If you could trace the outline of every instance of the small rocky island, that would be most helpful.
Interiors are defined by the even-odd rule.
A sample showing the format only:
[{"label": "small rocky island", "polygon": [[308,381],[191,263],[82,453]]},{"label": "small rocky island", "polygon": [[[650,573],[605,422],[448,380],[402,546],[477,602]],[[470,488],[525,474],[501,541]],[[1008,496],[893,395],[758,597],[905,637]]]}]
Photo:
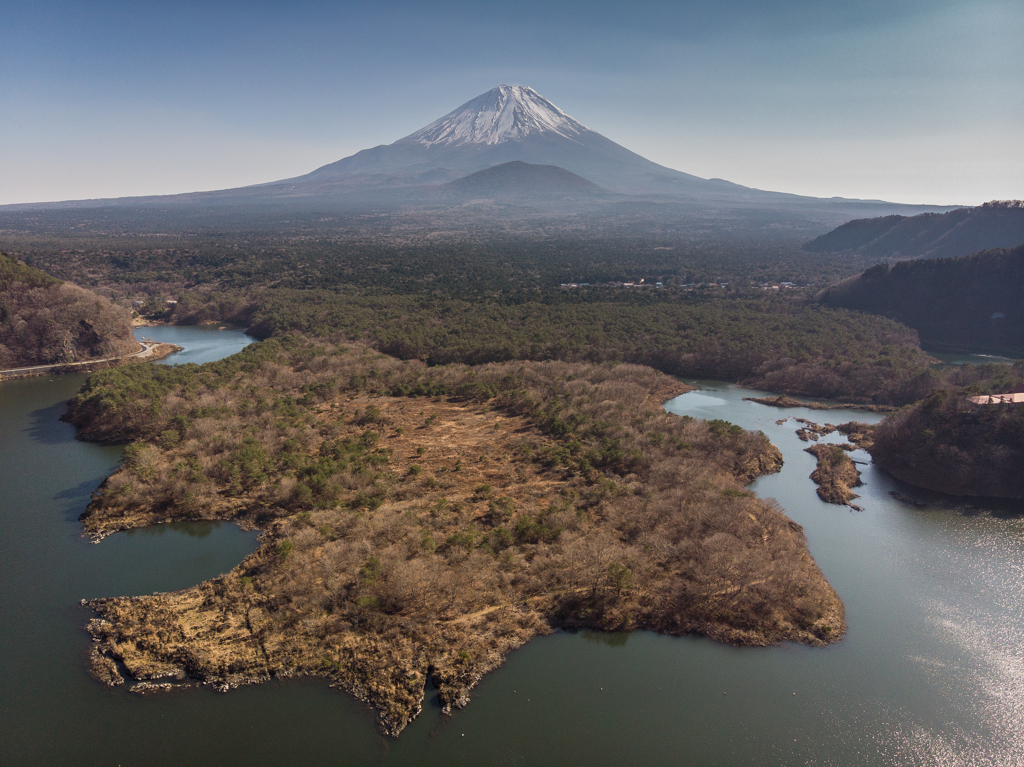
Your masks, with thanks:
[{"label": "small rocky island", "polygon": [[108,684],[123,683],[125,672],[150,690],[190,678],[220,689],[298,674],[322,676],[377,709],[383,731],[396,736],[420,711],[428,677],[436,685],[445,711],[467,704],[472,687],[517,647],[558,627],[696,633],[738,645],[766,645],[788,640],[823,646],[845,635],[844,606],[809,555],[803,531],[774,503],[743,489],[753,478],[780,469],[782,455],[766,438],[723,421],[708,422],[666,414],[659,403],[690,388],[648,367],[551,362],[437,366],[395,359],[351,343],[289,336],[254,344],[230,358],[195,369],[129,366],[94,374],[71,404],[68,416],[86,439],[128,443],[121,468],[102,485],[83,517],[84,530],[96,540],[118,530],[176,520],[219,518],[264,531],[260,548],[227,574],[178,593],[92,600],[93,674]]},{"label": "small rocky island", "polygon": [[[818,485],[817,494],[822,500],[829,503],[848,506],[855,510],[862,510],[851,501],[858,497],[851,489],[862,484],[859,471],[847,452],[857,449],[871,449],[875,426],[859,422],[850,422],[838,425],[828,424],[821,425],[804,418],[793,418],[801,426],[795,431],[801,441],[818,443],[821,437],[837,432],[846,436],[850,442],[839,444],[815,444],[804,450],[817,458],[817,467],[809,478]],[[777,424],[784,424],[788,419],[780,419]]]},{"label": "small rocky island", "polygon": [[847,505],[856,510],[860,508],[851,503],[858,496],[850,488],[861,485],[860,473],[841,445],[830,444],[817,444],[804,450],[817,458],[817,467],[809,478],[818,485],[817,494],[822,500],[836,505]]}]

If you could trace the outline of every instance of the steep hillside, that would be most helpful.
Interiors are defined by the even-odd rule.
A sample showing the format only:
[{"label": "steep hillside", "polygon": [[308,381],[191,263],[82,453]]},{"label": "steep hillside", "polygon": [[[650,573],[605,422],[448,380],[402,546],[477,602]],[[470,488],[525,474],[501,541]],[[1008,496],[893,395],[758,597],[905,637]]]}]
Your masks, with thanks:
[{"label": "steep hillside", "polygon": [[127,354],[138,350],[139,346],[133,337],[128,313],[95,293],[69,283],[64,283],[40,271],[0,254],[0,369],[83,361]]},{"label": "steep hillside", "polygon": [[[1024,498],[1024,408],[1024,404],[974,404],[968,398],[968,392],[938,391],[919,404],[892,414],[876,428],[871,453],[875,464],[899,479],[914,485],[955,495]],[[1018,362],[1017,377],[1020,385],[1024,370]]]},{"label": "steep hillside", "polygon": [[851,252],[883,258],[945,258],[962,256],[985,249],[1012,247],[1024,243],[1024,200],[989,202],[975,208],[963,208],[944,213],[925,213],[910,217],[896,215],[851,221],[805,245],[804,249],[813,252]]},{"label": "steep hillside", "polygon": [[1024,358],[1024,245],[1010,249],[991,250],[960,258],[906,261],[891,267],[881,264],[820,293],[817,298],[822,304],[887,316],[916,329],[924,346],[934,350],[966,350]]}]

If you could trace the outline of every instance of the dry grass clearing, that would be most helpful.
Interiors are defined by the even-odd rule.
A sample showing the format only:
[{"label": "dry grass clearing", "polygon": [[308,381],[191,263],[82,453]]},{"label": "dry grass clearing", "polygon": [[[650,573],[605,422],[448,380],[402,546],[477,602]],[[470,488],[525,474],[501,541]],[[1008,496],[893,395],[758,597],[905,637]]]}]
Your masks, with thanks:
[{"label": "dry grass clearing", "polygon": [[475,682],[531,637],[563,625],[702,634],[737,644],[767,644],[789,639],[818,645],[837,640],[845,631],[842,604],[809,556],[802,531],[772,502],[759,499],[742,486],[760,474],[778,470],[782,457],[766,438],[722,421],[705,422],[666,414],[651,404],[685,388],[670,378],[640,366],[543,363],[428,368],[359,349],[312,342],[242,353],[240,361],[204,373],[114,370],[89,385],[70,416],[88,430],[102,423],[141,438],[126,449],[124,464],[101,488],[83,521],[93,535],[176,519],[228,519],[264,530],[264,544],[229,574],[175,594],[96,600],[94,670],[105,682],[118,683],[116,660],[137,680],[194,678],[221,689],[290,674],[321,674],[378,709],[384,730],[395,735],[419,712],[427,676],[433,678],[445,708],[464,705]]}]

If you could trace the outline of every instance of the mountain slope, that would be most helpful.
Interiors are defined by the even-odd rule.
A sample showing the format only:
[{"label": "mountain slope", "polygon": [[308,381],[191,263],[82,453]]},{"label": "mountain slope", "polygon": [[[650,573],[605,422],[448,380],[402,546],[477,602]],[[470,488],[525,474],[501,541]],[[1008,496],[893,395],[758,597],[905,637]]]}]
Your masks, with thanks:
[{"label": "mountain slope", "polygon": [[535,165],[517,161],[513,161],[486,169],[457,180],[442,185],[441,190],[447,195],[458,198],[484,197],[502,199],[543,200],[575,200],[607,196],[605,190],[589,181],[560,167],[545,165]]},{"label": "mountain slope", "polygon": [[656,164],[579,123],[529,87],[502,85],[473,99],[429,125],[389,145],[367,149],[289,181],[294,183],[339,181],[359,177],[368,180],[398,175],[413,183],[417,174],[437,168],[446,168],[472,172],[513,161],[562,167],[599,185],[615,191],[760,195],[769,194],[720,180],[709,181]]},{"label": "mountain slope", "polygon": [[1024,201],[993,201],[974,208],[963,208],[944,213],[926,213],[911,217],[895,215],[878,218],[853,220],[806,244],[803,249],[813,252],[838,252],[849,251],[881,258],[905,258],[909,257],[944,258],[963,256],[986,249],[1015,246],[1024,242]]},{"label": "mountain slope", "polygon": [[917,330],[923,345],[931,350],[958,350],[1001,354],[1024,358],[1024,244],[1015,248],[993,250],[953,259],[926,259],[900,262],[891,267],[881,264],[820,293],[817,299],[825,305],[887,316]]}]

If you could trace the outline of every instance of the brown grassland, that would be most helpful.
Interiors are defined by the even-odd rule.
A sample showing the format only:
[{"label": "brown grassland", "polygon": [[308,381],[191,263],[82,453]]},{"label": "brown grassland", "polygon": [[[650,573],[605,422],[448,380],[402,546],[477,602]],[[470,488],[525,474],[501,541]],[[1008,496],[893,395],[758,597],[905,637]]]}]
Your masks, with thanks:
[{"label": "brown grassland", "polygon": [[93,672],[106,682],[196,679],[220,689],[295,674],[320,675],[378,709],[383,731],[396,736],[420,709],[428,676],[435,683],[445,710],[465,705],[471,688],[512,650],[555,628],[646,629],[673,634],[697,633],[744,646],[792,640],[821,646],[845,634],[844,607],[809,555],[802,530],[771,500],[760,499],[742,487],[760,474],[779,470],[782,454],[763,437],[722,421],[706,422],[666,414],[658,404],[688,387],[645,366],[551,362],[428,367],[419,361],[400,361],[358,345],[294,338],[266,341],[215,365],[157,370],[155,366],[131,366],[94,375],[68,411],[84,436],[109,441],[132,439],[120,469],[106,481],[83,516],[85,531],[97,538],[117,530],[180,519],[223,519],[263,530],[260,548],[229,573],[178,593],[95,600]]}]

